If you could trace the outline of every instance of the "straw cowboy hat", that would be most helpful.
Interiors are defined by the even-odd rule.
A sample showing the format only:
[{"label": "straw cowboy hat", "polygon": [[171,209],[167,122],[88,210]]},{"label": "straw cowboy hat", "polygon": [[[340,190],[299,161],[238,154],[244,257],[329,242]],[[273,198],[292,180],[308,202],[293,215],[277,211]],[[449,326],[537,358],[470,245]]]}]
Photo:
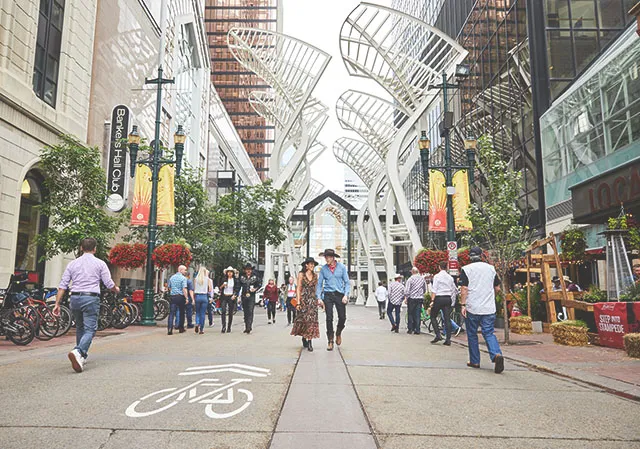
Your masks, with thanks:
[{"label": "straw cowboy hat", "polygon": [[235,275],[235,269],[231,266],[228,267],[222,272],[226,275],[228,271],[230,271],[234,272]]}]

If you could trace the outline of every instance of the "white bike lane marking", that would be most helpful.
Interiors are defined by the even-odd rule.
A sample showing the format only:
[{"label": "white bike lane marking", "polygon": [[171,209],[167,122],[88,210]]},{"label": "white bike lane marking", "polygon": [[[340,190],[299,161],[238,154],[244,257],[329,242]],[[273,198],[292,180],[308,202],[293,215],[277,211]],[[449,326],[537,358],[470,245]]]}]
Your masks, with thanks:
[{"label": "white bike lane marking", "polygon": [[[126,416],[133,418],[141,418],[151,416],[170,409],[186,398],[189,404],[205,404],[205,415],[213,419],[225,419],[235,416],[248,408],[253,401],[253,393],[247,389],[241,388],[234,390],[235,386],[245,383],[249,383],[253,380],[249,378],[233,378],[226,384],[215,378],[204,378],[196,381],[182,388],[170,388],[159,390],[144,396],[130,405],[125,411]],[[239,364],[220,365],[187,368],[184,372],[177,374],[181,376],[190,376],[225,372],[255,377],[266,377],[271,374],[269,369]],[[237,393],[243,396],[244,402],[237,408],[223,412],[216,411],[216,408],[227,408],[235,403]],[[140,411],[143,402],[150,410]],[[163,395],[154,401],[149,399],[159,395]],[[157,408],[153,408],[152,404],[164,404]],[[198,394],[198,390],[206,390],[207,392]]]}]

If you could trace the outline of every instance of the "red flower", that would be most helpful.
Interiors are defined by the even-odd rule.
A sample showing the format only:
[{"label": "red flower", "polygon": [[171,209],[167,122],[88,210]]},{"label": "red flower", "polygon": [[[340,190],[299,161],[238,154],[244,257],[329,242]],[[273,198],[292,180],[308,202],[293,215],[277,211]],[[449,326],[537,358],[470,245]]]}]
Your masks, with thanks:
[{"label": "red flower", "polygon": [[192,259],[192,255],[190,251],[186,246],[178,244],[165,244],[154,249],[153,256],[153,261],[156,267],[167,268],[171,266],[184,265],[189,266]]},{"label": "red flower", "polygon": [[114,265],[126,269],[135,269],[144,266],[146,262],[146,258],[147,246],[140,243],[133,244],[121,243],[112,248],[109,254],[109,261]]}]

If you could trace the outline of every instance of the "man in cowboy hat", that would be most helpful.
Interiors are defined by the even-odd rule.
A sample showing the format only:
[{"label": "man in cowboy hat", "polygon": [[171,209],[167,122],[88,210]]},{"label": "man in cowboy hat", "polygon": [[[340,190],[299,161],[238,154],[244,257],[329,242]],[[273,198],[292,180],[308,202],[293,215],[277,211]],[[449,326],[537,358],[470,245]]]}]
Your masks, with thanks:
[{"label": "man in cowboy hat", "polygon": [[255,295],[260,286],[260,281],[257,276],[253,272],[254,268],[251,263],[247,263],[244,267],[244,274],[240,276],[239,280],[240,288],[240,296],[242,304],[242,308],[244,315],[245,330],[243,332],[248,334],[251,333],[254,315],[255,299]]},{"label": "man in cowboy hat", "polygon": [[331,351],[334,347],[333,308],[335,306],[338,316],[338,321],[335,334],[335,342],[340,346],[342,342],[342,332],[345,326],[346,318],[346,307],[348,300],[350,289],[350,283],[347,268],[336,260],[340,256],[332,249],[327,249],[319,255],[325,258],[326,263],[320,270],[316,292],[316,296],[323,302],[326,313],[326,327],[328,342],[327,350]]}]

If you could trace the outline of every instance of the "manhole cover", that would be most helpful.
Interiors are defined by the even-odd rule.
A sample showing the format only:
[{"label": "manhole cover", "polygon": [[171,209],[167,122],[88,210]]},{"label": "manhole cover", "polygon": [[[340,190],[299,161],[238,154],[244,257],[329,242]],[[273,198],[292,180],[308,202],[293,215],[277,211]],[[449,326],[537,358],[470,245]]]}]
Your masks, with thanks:
[{"label": "manhole cover", "polygon": [[540,341],[528,340],[520,340],[518,341],[511,341],[510,340],[509,345],[523,345],[521,346],[534,345],[542,344],[544,343]]}]

